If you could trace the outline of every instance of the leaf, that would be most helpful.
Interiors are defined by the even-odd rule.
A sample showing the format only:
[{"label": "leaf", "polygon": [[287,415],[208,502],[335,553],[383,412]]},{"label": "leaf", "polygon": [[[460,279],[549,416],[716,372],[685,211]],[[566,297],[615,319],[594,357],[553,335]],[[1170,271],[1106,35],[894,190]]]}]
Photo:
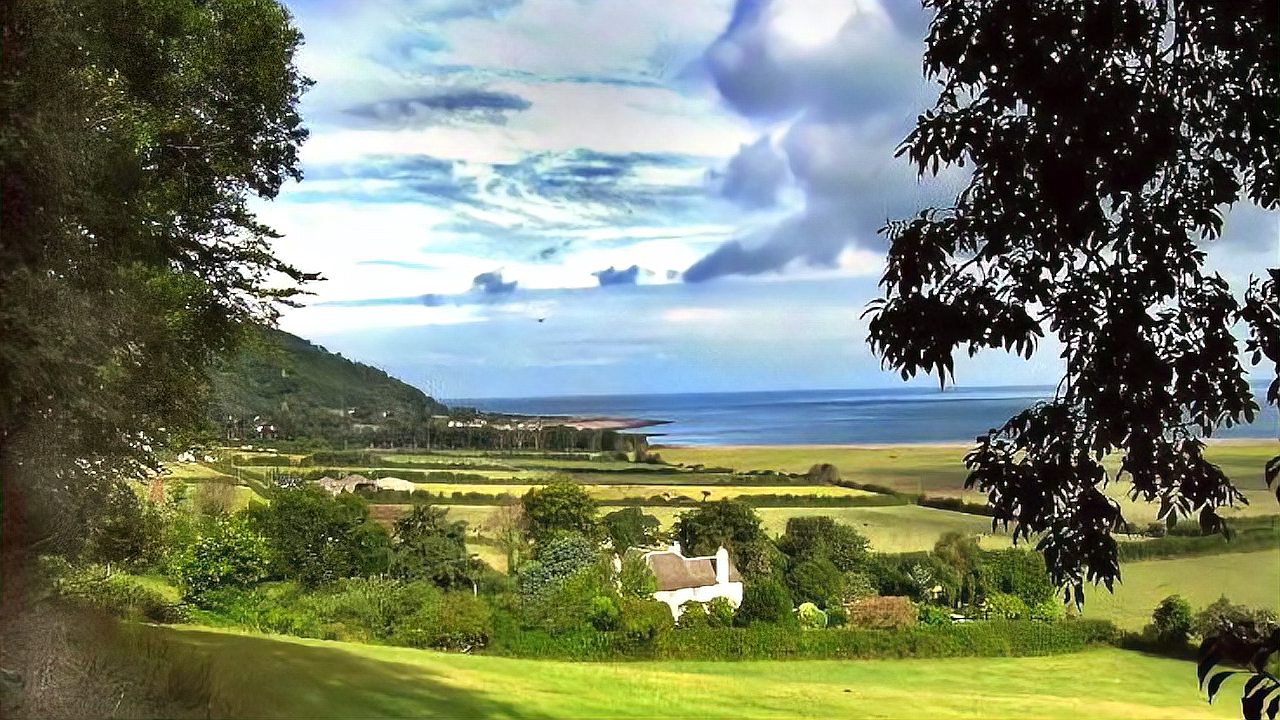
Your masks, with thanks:
[{"label": "leaf", "polygon": [[1222,671],[1210,677],[1206,689],[1209,703],[1212,703],[1225,680],[1231,676],[1239,673],[1241,671]]},{"label": "leaf", "polygon": [[1198,686],[1203,688],[1207,675],[1217,663],[1218,655],[1216,651],[1218,642],[1217,638],[1213,637],[1208,637],[1202,643],[1197,653],[1199,659],[1197,670]]},{"label": "leaf", "polygon": [[1276,720],[1277,717],[1280,717],[1280,693],[1277,694],[1268,705],[1266,711],[1267,717],[1271,720]]}]

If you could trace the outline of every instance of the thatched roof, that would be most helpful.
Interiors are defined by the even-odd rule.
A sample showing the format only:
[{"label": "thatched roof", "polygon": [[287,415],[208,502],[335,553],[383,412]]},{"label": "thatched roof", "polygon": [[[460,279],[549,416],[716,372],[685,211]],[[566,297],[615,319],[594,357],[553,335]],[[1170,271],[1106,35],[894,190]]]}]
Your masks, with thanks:
[{"label": "thatched roof", "polygon": [[[712,557],[687,558],[674,551],[648,553],[645,558],[657,581],[657,590],[665,591],[716,585],[716,559]],[[730,582],[741,582],[741,577],[730,559],[728,578]]]}]

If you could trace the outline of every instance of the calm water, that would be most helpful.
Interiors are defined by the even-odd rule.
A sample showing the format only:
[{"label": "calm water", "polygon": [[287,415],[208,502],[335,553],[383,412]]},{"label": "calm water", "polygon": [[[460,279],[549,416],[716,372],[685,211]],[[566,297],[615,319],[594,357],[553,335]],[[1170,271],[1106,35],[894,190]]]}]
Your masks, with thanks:
[{"label": "calm water", "polygon": [[[655,435],[654,441],[689,445],[918,443],[969,442],[992,427],[996,427],[1027,405],[1052,394],[1052,387],[955,388],[942,392],[925,388],[905,387],[888,389],[792,391],[765,392],[467,399],[451,400],[449,404],[475,407],[485,411],[535,415],[599,416],[669,420],[670,424],[645,429]],[[1253,425],[1224,431],[1222,437],[1249,438],[1274,438],[1276,434],[1276,411],[1269,407]],[[1263,387],[1256,387],[1260,406]]]}]

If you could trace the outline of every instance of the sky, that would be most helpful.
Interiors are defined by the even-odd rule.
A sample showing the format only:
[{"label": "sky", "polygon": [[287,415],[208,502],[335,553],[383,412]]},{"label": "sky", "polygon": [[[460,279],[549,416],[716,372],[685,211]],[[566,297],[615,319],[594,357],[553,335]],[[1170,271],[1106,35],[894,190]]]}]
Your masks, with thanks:
[{"label": "sky", "polygon": [[[923,183],[893,151],[932,99],[920,62],[928,18],[915,2],[901,0],[285,0],[306,39],[297,63],[316,84],[302,99],[303,118],[312,133],[301,154],[305,179],[254,209],[281,235],[274,248],[284,260],[324,276],[302,308],[285,312],[281,327],[447,398],[876,387],[902,383],[869,353],[862,310],[876,296],[886,245],[876,231],[887,220],[952,199],[964,180],[954,171]],[[1249,210],[1228,217],[1226,239],[1210,249],[1210,262],[1235,284],[1276,259],[1277,216]],[[1050,342],[1030,362],[995,353],[957,364],[960,385],[1053,384],[1061,370]]]}]

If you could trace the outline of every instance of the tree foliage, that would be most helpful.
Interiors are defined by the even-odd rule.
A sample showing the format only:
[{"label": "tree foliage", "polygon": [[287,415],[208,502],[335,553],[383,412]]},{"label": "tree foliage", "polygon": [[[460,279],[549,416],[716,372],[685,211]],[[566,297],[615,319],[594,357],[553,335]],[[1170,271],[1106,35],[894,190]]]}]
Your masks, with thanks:
[{"label": "tree foliage", "polygon": [[286,180],[301,178],[296,151],[306,135],[295,106],[308,83],[292,63],[301,38],[284,9],[270,0],[16,0],[3,5],[4,60],[0,88],[0,174],[3,179],[4,239],[0,246],[0,453],[7,543],[43,542],[52,550],[75,538],[94,518],[59,510],[78,507],[79,495],[101,497],[122,475],[140,478],[157,463],[152,449],[203,423],[206,370],[214,358],[236,340],[241,322],[269,321],[308,276],[274,257],[269,242],[274,234],[250,212],[250,198],[273,198]]},{"label": "tree foliage", "polygon": [[[885,228],[892,243],[882,284],[886,296],[872,304],[869,340],[876,353],[906,378],[925,371],[947,382],[957,353],[1001,348],[1030,357],[1045,334],[1054,334],[1063,349],[1066,374],[1053,399],[1036,404],[984,435],[966,458],[969,485],[987,493],[997,521],[1012,524],[1015,539],[1037,538],[1055,580],[1072,587],[1079,603],[1086,579],[1110,585],[1120,574],[1112,532],[1125,523],[1118,503],[1103,493],[1105,456],[1118,453],[1134,499],[1159,503],[1162,520],[1197,515],[1208,529],[1220,528],[1217,509],[1243,500],[1222,470],[1204,458],[1202,438],[1225,426],[1252,421],[1258,413],[1231,329],[1245,322],[1252,362],[1280,363],[1280,313],[1275,280],[1255,279],[1241,304],[1222,277],[1206,270],[1204,244],[1220,237],[1225,210],[1236,204],[1275,209],[1280,203],[1280,55],[1276,4],[1262,0],[1230,3],[926,0],[935,11],[923,63],[941,86],[935,106],[921,115],[901,150],[923,175],[956,165],[972,169],[967,185],[951,207],[931,209]],[[1267,401],[1280,402],[1280,386],[1272,382]]]},{"label": "tree foliage", "polygon": [[395,575],[407,579],[426,579],[444,588],[465,587],[470,588],[471,568],[466,543],[466,522],[448,520],[449,509],[426,505],[415,505],[409,513],[394,522],[394,543],[391,560],[391,570]]},{"label": "tree foliage", "polygon": [[758,515],[751,506],[736,500],[724,499],[715,502],[701,503],[695,509],[682,513],[675,522],[673,533],[686,555],[710,556],[721,546],[725,547],[739,571],[751,574],[767,573],[773,569],[776,550],[766,535]]},{"label": "tree foliage", "polygon": [[369,576],[386,571],[390,558],[390,538],[386,530],[370,518],[367,503],[361,498],[348,492],[334,497],[315,485],[297,489],[278,489],[272,494],[269,505],[255,504],[247,510],[253,528],[268,540],[273,552],[274,572],[277,576],[295,580],[308,588],[330,583],[342,578]]},{"label": "tree foliage", "polygon": [[557,481],[542,487],[532,488],[521,498],[528,534],[536,542],[546,542],[558,534],[575,533],[587,538],[596,538],[599,533],[595,502],[581,485],[571,481]]},{"label": "tree foliage", "polygon": [[645,513],[638,507],[628,507],[606,514],[602,520],[602,524],[615,552],[621,553],[630,548],[643,548],[655,546],[661,539],[660,522],[655,516]]}]

